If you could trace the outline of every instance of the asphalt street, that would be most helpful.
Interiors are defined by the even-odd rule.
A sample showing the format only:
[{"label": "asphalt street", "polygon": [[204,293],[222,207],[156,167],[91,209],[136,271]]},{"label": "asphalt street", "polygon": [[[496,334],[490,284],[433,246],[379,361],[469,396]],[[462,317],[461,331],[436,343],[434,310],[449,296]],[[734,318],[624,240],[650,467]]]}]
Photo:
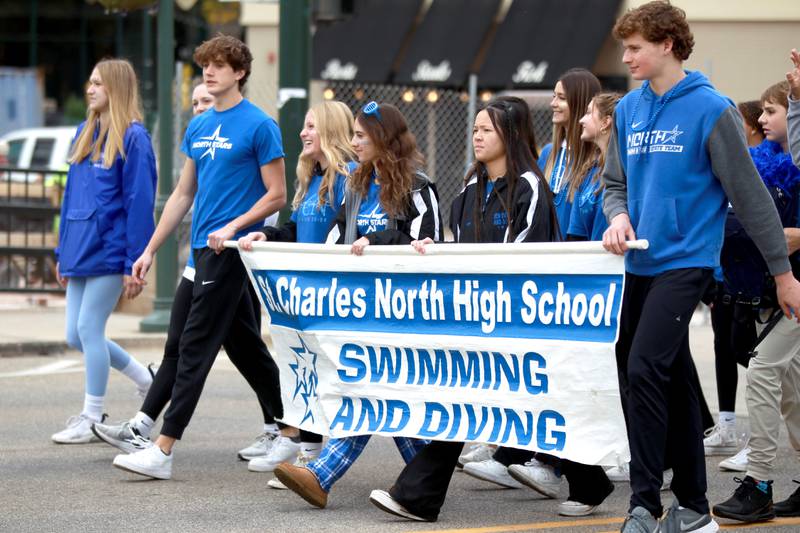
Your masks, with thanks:
[{"label": "asphalt street", "polygon": [[[254,394],[223,354],[215,364],[193,421],[175,450],[172,481],[150,481],[111,467],[116,450],[103,443],[70,446],[52,444],[49,435],[63,428],[66,418],[81,411],[83,388],[83,368],[79,353],[69,353],[61,356],[0,358],[0,480],[0,532],[91,532],[152,530],[198,532],[300,531],[361,532],[443,531],[460,532],[548,531],[585,533],[618,531],[627,507],[629,488],[620,483],[596,515],[575,520],[556,516],[556,500],[548,500],[527,489],[501,489],[457,472],[439,522],[421,524],[398,520],[374,508],[367,499],[371,489],[389,487],[403,464],[390,438],[374,437],[359,461],[333,489],[327,510],[314,509],[290,492],[271,489],[266,484],[272,475],[247,472],[246,463],[236,459],[236,451],[248,444],[259,432],[261,420]],[[112,421],[125,420],[135,413],[140,401],[132,384],[112,371],[106,407]],[[716,409],[709,327],[693,327],[692,337],[695,354],[712,410]],[[800,473],[784,433],[780,438],[780,453],[775,484],[776,499],[782,499],[797,487],[791,480]],[[707,458],[711,503],[726,499],[735,487],[732,474],[719,472],[716,465],[724,457]],[[754,532],[800,532],[800,519],[785,519],[745,528]],[[159,361],[161,351],[152,349],[133,353],[141,362]],[[738,412],[745,414],[744,400],[738,401]],[[671,493],[664,492],[665,504],[671,503]]]}]

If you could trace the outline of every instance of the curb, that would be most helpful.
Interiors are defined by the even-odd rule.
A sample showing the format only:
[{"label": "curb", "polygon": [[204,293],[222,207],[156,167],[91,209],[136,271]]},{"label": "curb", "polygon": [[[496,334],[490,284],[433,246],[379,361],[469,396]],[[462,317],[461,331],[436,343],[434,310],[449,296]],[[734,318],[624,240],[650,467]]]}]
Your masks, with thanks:
[{"label": "curb", "polygon": [[[35,355],[44,356],[53,356],[76,351],[64,341],[29,341],[7,342],[0,343],[0,358],[27,356]],[[145,349],[160,348],[164,346],[166,339],[166,335],[162,334],[155,334],[151,336],[143,337],[112,338],[112,340],[125,349]]]}]

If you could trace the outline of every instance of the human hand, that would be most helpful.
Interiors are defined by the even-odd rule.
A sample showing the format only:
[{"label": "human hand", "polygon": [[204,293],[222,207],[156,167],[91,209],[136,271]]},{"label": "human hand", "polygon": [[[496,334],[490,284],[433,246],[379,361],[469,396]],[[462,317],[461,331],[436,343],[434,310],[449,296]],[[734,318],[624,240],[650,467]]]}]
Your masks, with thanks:
[{"label": "human hand", "polygon": [[68,283],[68,278],[62,276],[60,272],[60,263],[56,262],[56,277],[57,281],[62,288],[66,288],[66,287]]},{"label": "human hand", "polygon": [[794,276],[791,270],[774,277],[776,284],[778,300],[780,306],[785,316],[790,319],[794,319],[800,324],[800,284]]},{"label": "human hand", "polygon": [[603,235],[603,245],[606,250],[617,255],[624,255],[628,248],[626,242],[628,240],[635,240],[636,236],[630,221],[629,215],[625,213],[620,213],[614,217],[609,226]]},{"label": "human hand", "polygon": [[413,248],[420,254],[425,254],[425,246],[429,244],[433,244],[435,242],[429,237],[424,238],[426,239],[420,240],[415,240],[410,243]]},{"label": "human hand", "polygon": [[363,255],[364,248],[370,244],[369,240],[365,237],[361,237],[352,244],[351,249],[351,253],[355,255],[359,256]]},{"label": "human hand", "polygon": [[208,235],[208,246],[218,254],[222,252],[224,248],[224,242],[232,239],[236,232],[236,228],[229,224],[213,232]]},{"label": "human hand", "polygon": [[246,251],[253,251],[252,243],[255,241],[266,241],[267,239],[266,234],[256,231],[258,232],[252,232],[243,237],[239,238],[238,243],[239,248]]},{"label": "human hand", "polygon": [[800,53],[795,49],[791,49],[790,58],[793,64],[793,69],[786,73],[786,78],[790,86],[790,88],[792,99],[800,100]]},{"label": "human hand", "polygon": [[139,283],[133,276],[125,275],[123,277],[123,293],[126,298],[131,300],[138,296],[142,292],[143,288],[143,284]]},{"label": "human hand", "polygon": [[138,285],[143,286],[147,284],[146,280],[144,279],[151,267],[153,262],[153,255],[147,247],[142,254],[132,266],[132,272],[131,276]]}]

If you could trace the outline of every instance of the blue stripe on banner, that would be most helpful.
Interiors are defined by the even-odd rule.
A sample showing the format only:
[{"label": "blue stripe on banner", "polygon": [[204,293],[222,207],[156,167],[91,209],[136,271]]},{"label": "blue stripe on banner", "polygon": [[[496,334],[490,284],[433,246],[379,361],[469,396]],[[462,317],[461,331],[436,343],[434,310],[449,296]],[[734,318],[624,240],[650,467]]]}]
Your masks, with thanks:
[{"label": "blue stripe on banner", "polygon": [[340,272],[253,270],[261,296],[274,324],[304,331],[333,330],[471,336],[526,338],[602,342],[614,342],[618,313],[621,303],[623,276],[592,274],[555,275],[501,274],[389,274]]}]

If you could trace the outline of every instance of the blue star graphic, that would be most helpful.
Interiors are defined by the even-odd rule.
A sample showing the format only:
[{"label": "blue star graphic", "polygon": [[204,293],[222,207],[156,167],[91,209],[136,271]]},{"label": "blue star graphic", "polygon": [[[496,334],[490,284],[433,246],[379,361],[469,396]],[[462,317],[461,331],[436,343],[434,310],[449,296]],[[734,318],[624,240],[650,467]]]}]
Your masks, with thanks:
[{"label": "blue star graphic", "polygon": [[309,350],[302,337],[298,334],[298,338],[301,345],[298,347],[290,347],[295,353],[295,362],[288,364],[295,376],[295,387],[292,398],[293,402],[300,394],[305,406],[305,412],[301,423],[310,418],[313,423],[314,419],[309,402],[309,398],[318,398],[317,392],[318,376],[316,368],[317,354]]},{"label": "blue star graphic", "polygon": [[223,143],[228,141],[228,138],[224,138],[219,136],[221,128],[221,123],[215,131],[212,136],[199,137],[202,140],[206,140],[211,142],[211,144],[207,150],[201,155],[200,159],[201,159],[210,153],[212,160],[214,160],[216,147],[214,145],[215,142]]}]

